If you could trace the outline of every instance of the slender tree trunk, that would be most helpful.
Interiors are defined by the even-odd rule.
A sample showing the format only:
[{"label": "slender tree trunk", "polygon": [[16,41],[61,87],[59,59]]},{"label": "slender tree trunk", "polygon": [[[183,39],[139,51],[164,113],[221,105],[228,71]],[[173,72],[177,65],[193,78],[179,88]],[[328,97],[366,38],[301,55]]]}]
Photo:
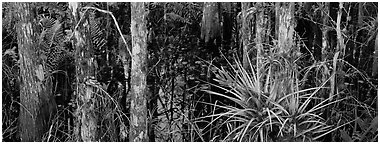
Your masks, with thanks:
[{"label": "slender tree trunk", "polygon": [[280,2],[275,2],[275,26],[276,24],[275,29],[275,36],[274,36],[276,40],[280,40],[278,38],[279,29],[279,26],[278,26],[280,22],[279,21],[280,4]]},{"label": "slender tree trunk", "polygon": [[[119,40],[119,56],[121,57],[123,65],[124,70],[125,86],[125,95],[122,96],[126,99],[125,100],[123,99],[125,103],[125,112],[129,111],[130,109],[130,103],[131,97],[130,99],[131,92],[130,94],[131,88],[131,57],[128,51],[131,51],[131,46],[132,48],[131,41],[131,37],[128,35],[123,35],[123,37],[120,37]],[[129,131],[128,123],[126,122],[125,122],[120,125],[120,138],[123,142],[124,141],[128,140],[128,136],[129,137],[127,132]],[[124,43],[123,38],[126,40],[126,44]]]},{"label": "slender tree trunk", "polygon": [[[262,8],[264,4],[265,3],[259,2],[255,5],[257,8],[256,18],[255,33],[255,42],[257,51],[256,56],[256,65],[257,71],[256,69],[257,75],[257,76],[261,75],[261,71],[260,70],[262,63],[261,59],[263,50],[263,45],[265,38],[265,28],[266,20],[264,17],[264,9]],[[260,90],[260,87],[257,89]]]},{"label": "slender tree trunk", "polygon": [[330,82],[330,101],[332,100],[331,98],[334,94],[335,96],[336,86],[337,86],[341,85],[343,82],[343,77],[336,73],[342,69],[342,64],[337,60],[340,58],[345,55],[345,49],[344,40],[342,35],[341,24],[342,13],[343,7],[343,2],[339,2],[339,7],[337,17],[336,25],[337,39],[337,43],[335,52],[333,60],[333,69],[332,76]]},{"label": "slender tree trunk", "polygon": [[[345,24],[346,22],[346,26],[347,30],[345,33],[347,35],[355,36],[355,30],[359,29],[358,28],[357,25],[354,20],[349,17],[356,17],[355,15],[357,14],[356,10],[356,6],[358,6],[358,4],[356,3],[347,3],[346,6],[347,11],[345,13],[347,18]],[[353,37],[348,39],[345,45],[346,45],[346,55],[344,56],[344,60],[345,60],[352,65],[356,65],[354,60],[353,57],[354,56],[353,54],[355,47],[355,38]],[[353,40],[348,40],[351,39]]]},{"label": "slender tree trunk", "polygon": [[[365,30],[358,30],[356,37],[356,43],[357,41],[356,47],[354,51],[354,60],[356,64],[355,66],[360,69],[362,67],[361,64],[361,52],[363,47],[362,43],[365,41],[362,37]],[[363,10],[364,2],[359,2],[358,13],[358,18],[357,27],[362,28],[363,24],[364,11]]]},{"label": "slender tree trunk", "polygon": [[341,52],[342,54],[340,55],[344,56],[345,54],[345,46],[343,37],[342,32],[341,26],[341,22],[343,11],[343,2],[339,2],[339,7],[337,20],[336,24],[337,38],[338,41],[337,46],[337,52]]},{"label": "slender tree trunk", "polygon": [[20,136],[22,142],[41,141],[44,133],[46,132],[49,119],[51,115],[49,113],[53,112],[55,106],[55,102],[52,96],[52,91],[51,82],[46,75],[44,66],[47,61],[38,56],[42,53],[37,44],[37,33],[36,10],[33,4],[29,3],[14,3],[14,7],[18,21],[16,27],[18,44],[20,61],[20,74],[21,80],[20,99],[21,107],[19,120]]},{"label": "slender tree trunk", "polygon": [[150,112],[150,117],[148,126],[148,130],[149,142],[155,142],[156,135],[155,134],[155,125],[157,125],[157,119],[158,115],[157,106],[157,100],[159,95],[158,90],[157,75],[153,75],[149,77],[148,78],[148,82],[150,83],[149,87],[149,91],[151,91],[151,93],[149,95],[149,99],[148,103],[149,103],[148,109]]},{"label": "slender tree trunk", "polygon": [[75,55],[76,75],[76,81],[77,83],[76,88],[77,96],[76,100],[78,105],[76,112],[76,118],[77,116],[75,131],[77,141],[85,141],[85,142],[98,140],[98,130],[97,126],[98,120],[98,116],[96,112],[96,107],[97,100],[94,89],[92,83],[95,78],[95,62],[93,57],[94,53],[93,51],[90,33],[90,24],[88,15],[87,15],[80,11],[81,7],[81,3],[74,2],[69,4],[74,18],[74,23],[75,25],[79,23],[77,29],[74,29],[74,46],[76,51]]},{"label": "slender tree trunk", "polygon": [[328,48],[328,43],[329,45],[328,39],[328,35],[329,27],[328,29],[329,23],[328,24],[329,19],[329,15],[330,3],[328,2],[324,2],[323,6],[323,10],[321,12],[322,18],[323,16],[322,25],[323,23],[322,30],[322,51],[322,61],[327,60]]},{"label": "slender tree trunk", "polygon": [[[149,113],[148,132],[149,142],[155,142],[156,135],[155,130],[155,126],[157,125],[158,121],[158,113],[157,102],[159,95],[159,87],[158,80],[159,76],[155,72],[148,74],[147,80],[149,93],[148,108]],[[149,45],[148,49],[151,48],[159,47],[157,44],[157,39],[156,41],[154,34],[153,36],[154,31],[151,27],[149,30],[150,39],[149,37],[148,40]],[[159,60],[160,56],[156,50],[153,55],[148,61],[148,67],[152,67],[156,69],[157,70],[155,66],[156,64]],[[149,54],[150,53],[146,54],[149,55]]]},{"label": "slender tree trunk", "polygon": [[234,12],[233,14],[236,16],[234,20],[235,30],[234,37],[235,35],[234,39],[235,43],[234,42],[234,47],[237,47],[237,52],[238,50],[237,55],[240,57],[238,58],[243,58],[241,57],[240,56],[244,55],[241,53],[243,52],[242,48],[240,44],[241,37],[239,36],[241,35],[239,30],[237,29],[241,28],[239,26],[239,21],[240,21],[237,16],[239,13],[239,8],[241,7],[238,5],[242,3],[237,2],[233,4],[233,8]]},{"label": "slender tree trunk", "polygon": [[[321,55],[321,59],[322,61],[326,61],[328,60],[329,44],[328,34],[329,30],[330,30],[328,20],[329,22],[330,4],[329,2],[325,2],[321,5],[323,5],[323,8],[321,12],[322,20],[322,44]],[[323,69],[322,79],[321,83],[325,83],[330,75],[329,70],[327,66],[324,66]],[[328,90],[324,89],[321,89],[321,95],[323,98],[327,98],[328,96]]]},{"label": "slender tree trunk", "polygon": [[373,56],[373,61],[372,72],[372,76],[376,76],[378,73],[378,35],[376,35],[375,44],[375,50]]},{"label": "slender tree trunk", "polygon": [[247,15],[250,3],[246,2],[244,2],[241,4],[242,10],[242,16],[241,21],[242,25],[241,30],[243,44],[242,61],[243,67],[248,68],[249,54],[248,55],[250,40],[251,33],[251,29],[249,26],[250,19],[249,18]]},{"label": "slender tree trunk", "polygon": [[148,136],[147,107],[147,99],[148,95],[147,90],[148,90],[147,83],[147,37],[148,31],[146,26],[147,22],[147,15],[148,13],[145,7],[145,3],[139,2],[135,2],[131,4],[131,23],[132,45],[132,58],[131,81],[131,103],[130,114],[131,114],[130,121],[130,133],[129,138],[131,142],[147,141],[149,140]]}]

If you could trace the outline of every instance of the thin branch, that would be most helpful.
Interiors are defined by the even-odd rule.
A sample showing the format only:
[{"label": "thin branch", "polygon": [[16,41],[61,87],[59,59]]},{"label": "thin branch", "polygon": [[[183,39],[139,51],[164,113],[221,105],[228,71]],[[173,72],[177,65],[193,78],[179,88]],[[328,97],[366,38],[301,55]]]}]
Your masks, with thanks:
[{"label": "thin branch", "polygon": [[[71,39],[73,36],[75,31],[79,26],[79,25],[83,19],[83,17],[80,17],[80,19],[74,28],[72,33],[71,34],[71,35],[68,40],[72,40]],[[86,10],[84,13],[85,13],[88,11]]]}]

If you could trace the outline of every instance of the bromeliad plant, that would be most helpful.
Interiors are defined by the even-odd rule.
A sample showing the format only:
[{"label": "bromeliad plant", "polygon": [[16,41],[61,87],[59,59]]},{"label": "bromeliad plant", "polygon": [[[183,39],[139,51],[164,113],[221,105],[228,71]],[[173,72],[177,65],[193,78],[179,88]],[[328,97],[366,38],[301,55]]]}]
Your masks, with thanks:
[{"label": "bromeliad plant", "polygon": [[[296,60],[292,61],[279,55],[274,61],[267,58],[261,67],[255,66],[250,62],[248,67],[243,67],[240,61],[235,58],[234,64],[228,62],[230,68],[216,68],[214,72],[216,76],[215,80],[218,84],[209,83],[213,86],[225,91],[225,92],[214,91],[209,89],[204,89],[204,91],[212,95],[223,97],[235,103],[236,105],[209,104],[214,106],[226,110],[222,113],[212,114],[203,118],[209,117],[213,118],[212,122],[207,126],[211,126],[221,119],[224,121],[221,125],[225,125],[228,129],[228,135],[219,140],[226,141],[314,141],[331,132],[338,128],[333,129],[331,125],[326,124],[326,120],[321,117],[323,108],[327,106],[342,100],[324,99],[317,97],[317,92],[322,89],[325,83],[318,87],[304,89],[300,89],[301,85],[298,79],[299,75],[297,70]],[[312,103],[317,100],[319,103]]]}]

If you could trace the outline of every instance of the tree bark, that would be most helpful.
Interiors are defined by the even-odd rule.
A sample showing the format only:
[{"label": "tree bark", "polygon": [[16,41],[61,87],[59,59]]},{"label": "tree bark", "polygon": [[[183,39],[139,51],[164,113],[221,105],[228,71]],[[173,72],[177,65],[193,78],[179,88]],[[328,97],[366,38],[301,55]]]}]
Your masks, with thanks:
[{"label": "tree bark", "polygon": [[46,75],[46,68],[43,68],[47,61],[38,56],[42,50],[38,48],[37,39],[38,36],[37,31],[36,10],[33,4],[29,3],[14,3],[14,7],[18,21],[16,27],[18,44],[20,61],[20,75],[21,79],[20,94],[20,99],[21,107],[19,119],[20,137],[21,141],[25,142],[36,141],[42,141],[42,136],[47,130],[47,126],[51,117],[51,113],[55,111],[55,100],[52,94],[51,80]]},{"label": "tree bark", "polygon": [[278,24],[276,24],[278,32],[278,41],[279,53],[289,53],[292,48],[294,44],[293,42],[294,32],[294,27],[295,23],[294,18],[294,3],[292,2],[290,3],[286,2],[282,2],[277,6],[279,6],[278,10],[278,15],[275,16],[279,18],[275,18],[278,19]]},{"label": "tree bark", "polygon": [[147,108],[147,99],[148,95],[147,90],[148,90],[147,83],[147,37],[148,32],[146,24],[147,24],[147,15],[148,13],[145,7],[145,3],[137,2],[131,3],[131,23],[132,45],[132,58],[131,81],[131,102],[130,115],[131,113],[130,122],[130,131],[129,138],[131,142],[149,141],[148,135],[147,116],[148,111]]},{"label": "tree bark", "polygon": [[76,50],[75,56],[76,74],[76,94],[77,98],[76,99],[78,106],[76,113],[76,125],[75,132],[77,141],[83,141],[87,142],[92,141],[98,141],[98,130],[97,126],[98,120],[98,116],[96,112],[96,107],[97,99],[95,96],[95,91],[93,85],[93,81],[95,78],[95,62],[93,57],[94,53],[92,47],[91,37],[90,32],[90,23],[88,15],[87,15],[80,11],[81,7],[81,3],[73,2],[69,4],[74,18],[74,23],[75,25],[79,23],[78,27],[73,32],[75,37],[74,40],[74,46]]},{"label": "tree bark", "polygon": [[[263,44],[265,41],[265,37],[266,29],[265,31],[266,25],[266,18],[264,18],[264,9],[262,8],[264,4],[263,2],[259,2],[255,5],[257,8],[256,18],[255,33],[255,43],[257,51],[256,56],[256,61],[257,75],[260,75],[261,73],[260,69],[262,63],[261,58],[263,55],[263,53],[262,53],[264,49]],[[259,87],[258,89],[260,89]]]},{"label": "tree bark", "polygon": [[[363,36],[365,32],[365,30],[358,30],[357,34],[356,35],[356,43],[357,41],[356,47],[353,53],[354,57],[354,63],[357,65],[353,65],[360,69],[361,67],[362,69],[361,60],[361,55],[363,47],[362,43],[366,40],[363,39]],[[364,2],[359,2],[358,11],[358,17],[357,26],[358,28],[362,28],[363,26],[363,22],[364,12],[363,8],[364,6]]]},{"label": "tree bark", "polygon": [[220,21],[221,17],[220,15],[219,4],[215,2],[205,2],[204,4],[202,21],[201,34],[201,39],[203,39],[206,45],[206,47],[209,47],[212,51],[214,56],[215,56],[219,53],[218,48],[221,42],[221,28]]},{"label": "tree bark", "polygon": [[[275,6],[279,7],[275,9],[279,10],[278,11],[276,17],[278,23],[276,23],[278,39],[277,48],[277,53],[282,55],[288,61],[294,62],[299,56],[299,48],[294,46],[295,21],[294,16],[295,6],[294,2],[281,2]],[[296,80],[290,79],[288,80],[284,80],[283,83],[284,84],[281,90],[282,93],[293,93],[297,91],[297,86],[294,86]],[[298,74],[297,69],[295,63],[286,64],[287,68],[288,69],[280,72],[273,71],[274,74],[279,73],[287,77],[291,77]],[[298,98],[291,97],[289,100],[291,104],[297,103]],[[296,113],[296,107],[292,107],[290,110],[290,113]]]}]

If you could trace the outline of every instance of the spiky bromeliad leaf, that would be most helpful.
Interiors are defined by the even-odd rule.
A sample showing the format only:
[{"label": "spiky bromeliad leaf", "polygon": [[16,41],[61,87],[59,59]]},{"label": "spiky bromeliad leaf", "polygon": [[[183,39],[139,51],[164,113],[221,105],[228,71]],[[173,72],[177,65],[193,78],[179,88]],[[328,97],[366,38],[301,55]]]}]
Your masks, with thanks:
[{"label": "spiky bromeliad leaf", "polygon": [[[270,132],[277,133],[277,137],[289,137],[295,140],[302,138],[306,138],[308,141],[315,140],[324,135],[333,131],[332,126],[326,124],[326,120],[320,116],[320,109],[324,108],[329,105],[342,101],[344,99],[339,99],[331,102],[327,99],[312,107],[307,107],[309,104],[311,99],[317,99],[316,94],[319,90],[326,87],[321,86],[307,89],[297,89],[288,93],[282,93],[285,95],[274,98],[270,95],[260,94],[262,91],[259,86],[261,82],[254,68],[251,66],[250,70],[247,70],[241,66],[241,62],[236,59],[236,65],[230,64],[230,70],[226,70],[222,68],[218,68],[214,72],[216,76],[215,80],[219,84],[210,84],[213,86],[226,92],[221,92],[209,90],[203,90],[210,94],[228,99],[232,101],[237,105],[233,106],[226,106],[220,105],[215,107],[223,108],[227,112],[211,115],[218,118],[227,117],[224,123],[234,125],[238,120],[239,124],[235,126],[225,138],[225,140],[230,139],[229,135],[235,135],[231,140],[246,141],[252,141],[251,136],[255,140],[266,141],[266,135]],[[279,88],[278,85],[282,87],[292,82],[284,82],[273,80],[275,88]],[[280,129],[273,132],[272,127],[276,127]]]}]

